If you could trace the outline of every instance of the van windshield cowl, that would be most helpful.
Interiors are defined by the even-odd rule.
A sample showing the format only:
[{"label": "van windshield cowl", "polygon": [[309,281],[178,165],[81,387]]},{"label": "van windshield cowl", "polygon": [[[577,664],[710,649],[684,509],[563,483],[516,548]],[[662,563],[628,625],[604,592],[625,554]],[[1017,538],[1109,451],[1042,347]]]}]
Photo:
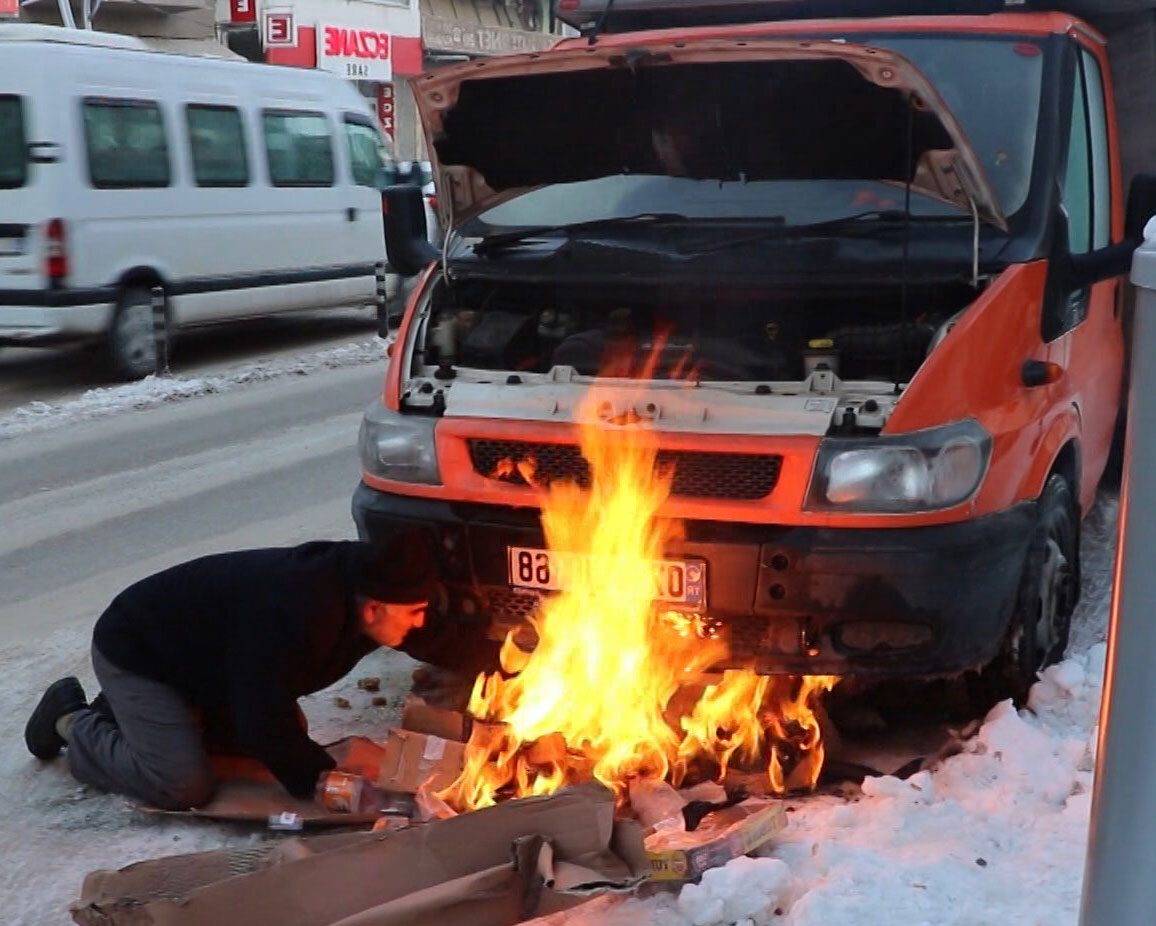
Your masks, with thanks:
[{"label": "van windshield cowl", "polygon": [[24,128],[23,106],[20,97],[8,95],[0,95],[0,189],[11,189],[23,186],[27,179],[28,156]]}]

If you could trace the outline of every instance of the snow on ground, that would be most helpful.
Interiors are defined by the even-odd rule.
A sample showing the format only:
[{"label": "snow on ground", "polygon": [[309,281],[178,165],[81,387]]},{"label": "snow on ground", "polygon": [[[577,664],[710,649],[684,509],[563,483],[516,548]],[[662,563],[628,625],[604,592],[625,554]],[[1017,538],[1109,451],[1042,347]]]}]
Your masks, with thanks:
[{"label": "snow on ground", "polygon": [[385,356],[386,341],[377,337],[298,356],[280,357],[244,364],[218,374],[186,377],[177,376],[165,377],[151,376],[134,383],[89,389],[77,398],[55,403],[37,401],[18,407],[0,417],[0,440],[29,433],[131,410],[142,410],[198,396],[226,392],[244,385],[290,376],[304,376],[322,370],[370,364],[382,361]]},{"label": "snow on ground", "polygon": [[[567,926],[704,926],[718,924],[806,926],[860,926],[865,923],[942,924],[1062,924],[1075,922],[1081,885],[1102,674],[1116,504],[1102,499],[1084,526],[1085,596],[1076,618],[1068,660],[1048,670],[1032,692],[1029,709],[1016,712],[1008,702],[993,709],[965,752],[907,781],[886,777],[869,779],[857,798],[816,797],[791,803],[788,828],[760,858],[737,860],[680,892],[621,902],[605,898],[567,918]],[[0,650],[0,736],[8,745],[0,754],[0,825],[5,863],[0,867],[0,902],[4,922],[29,926],[67,922],[66,911],[87,872],[162,855],[253,842],[267,837],[250,829],[186,820],[153,818],[130,809],[122,799],[77,788],[60,761],[43,769],[25,753],[21,737],[24,721],[46,683],[72,671],[91,687],[86,634],[74,626],[31,644]],[[324,741],[352,733],[379,733],[393,721],[413,664],[399,654],[372,654],[338,687],[304,700],[315,736]],[[390,705],[375,709],[354,681],[362,674],[381,674]],[[353,702],[350,711],[335,706],[336,692]]]},{"label": "snow on ground", "polygon": [[788,829],[758,859],[737,859],[677,893],[611,904],[567,917],[567,926],[693,926],[780,924],[784,926],[847,926],[880,923],[986,926],[993,923],[1056,924],[1075,923],[1081,891],[1102,678],[1116,517],[1116,501],[1103,498],[1085,523],[1083,542],[1084,596],[1075,618],[1067,660],[1047,670],[1031,692],[1028,708],[1017,711],[1009,701],[995,706],[963,753],[905,781],[886,776],[865,780],[861,796],[848,800],[824,795],[791,806]]},{"label": "snow on ground", "polygon": [[[81,787],[68,775],[64,759],[43,766],[27,754],[22,738],[25,721],[46,685],[62,675],[77,674],[90,696],[97,691],[88,658],[90,631],[72,626],[32,643],[0,649],[3,678],[0,690],[0,804],[0,922],[8,926],[54,926],[69,923],[68,905],[78,898],[85,874],[96,869],[115,869],[147,858],[255,843],[269,837],[253,828],[146,814],[133,808],[125,799]],[[400,719],[401,698],[392,693],[406,691],[415,663],[399,653],[380,651],[369,655],[342,683],[302,701],[315,739],[327,743],[351,734],[378,735]],[[378,675],[389,701],[384,708],[371,705],[372,696],[356,687],[357,677]],[[334,699],[339,695],[351,703],[349,709],[340,708]]]}]

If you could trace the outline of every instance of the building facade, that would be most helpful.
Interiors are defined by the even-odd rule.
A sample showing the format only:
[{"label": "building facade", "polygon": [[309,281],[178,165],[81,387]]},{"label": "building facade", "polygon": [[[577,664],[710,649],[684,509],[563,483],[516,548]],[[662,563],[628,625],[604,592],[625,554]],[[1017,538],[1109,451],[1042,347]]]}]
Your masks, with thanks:
[{"label": "building facade", "polygon": [[362,94],[374,101],[383,131],[390,139],[398,160],[425,158],[424,142],[408,81],[431,67],[476,57],[546,49],[559,37],[555,32],[549,0],[262,0],[217,0],[217,17],[225,41],[236,52],[252,60],[288,66],[326,69],[355,82]]},{"label": "building facade", "polygon": [[[89,0],[90,22],[93,30],[137,36],[158,50],[225,57],[234,56],[218,41],[214,0],[150,0],[146,3],[139,0]],[[66,14],[59,0],[0,0],[0,23],[6,20],[59,26],[68,25],[84,26],[84,3],[72,1]],[[70,15],[72,22],[67,22],[65,16]]]}]

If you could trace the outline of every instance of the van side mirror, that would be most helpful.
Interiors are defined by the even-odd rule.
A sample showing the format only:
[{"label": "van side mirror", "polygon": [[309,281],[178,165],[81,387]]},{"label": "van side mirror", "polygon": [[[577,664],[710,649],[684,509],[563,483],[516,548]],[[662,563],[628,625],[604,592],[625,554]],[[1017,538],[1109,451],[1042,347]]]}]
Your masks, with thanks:
[{"label": "van side mirror", "polygon": [[1100,281],[1127,274],[1130,270],[1134,252],[1143,240],[1144,227],[1156,214],[1156,174],[1138,174],[1134,178],[1130,187],[1125,218],[1125,236],[1123,241],[1085,254],[1071,256],[1071,283],[1074,290]]},{"label": "van side mirror", "polygon": [[428,264],[439,259],[441,251],[429,242],[422,192],[420,186],[405,184],[388,186],[383,192],[383,204],[386,252],[389,263],[394,270],[404,276],[412,276],[422,271]]}]

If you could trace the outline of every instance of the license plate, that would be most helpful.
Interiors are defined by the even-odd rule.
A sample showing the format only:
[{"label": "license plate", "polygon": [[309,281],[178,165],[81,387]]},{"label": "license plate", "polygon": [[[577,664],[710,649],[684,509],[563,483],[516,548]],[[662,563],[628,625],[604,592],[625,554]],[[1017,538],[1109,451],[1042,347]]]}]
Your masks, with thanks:
[{"label": "license plate", "polygon": [[[560,591],[566,587],[566,575],[575,556],[552,551],[532,548],[508,547],[509,584],[515,587],[545,591]],[[700,560],[662,560],[655,563],[656,600],[697,610],[706,607],[706,564]],[[615,581],[611,573],[606,580]]]}]

